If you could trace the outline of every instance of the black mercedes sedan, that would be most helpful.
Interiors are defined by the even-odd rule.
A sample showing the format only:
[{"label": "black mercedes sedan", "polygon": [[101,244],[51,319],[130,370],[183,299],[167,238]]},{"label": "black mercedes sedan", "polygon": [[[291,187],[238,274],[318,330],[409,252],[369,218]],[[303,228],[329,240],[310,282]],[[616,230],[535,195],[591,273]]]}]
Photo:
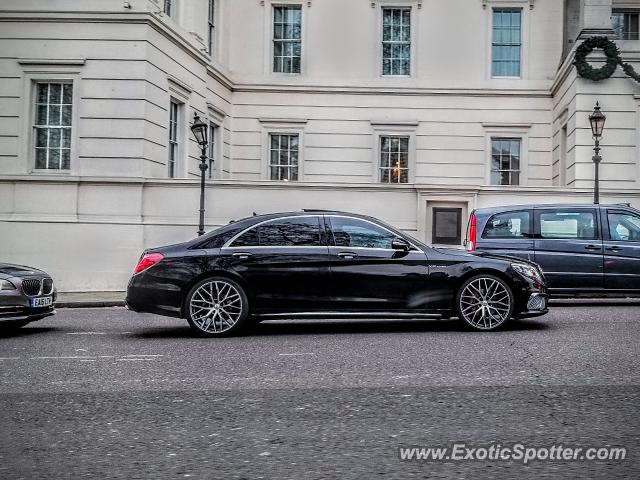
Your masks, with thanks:
[{"label": "black mercedes sedan", "polygon": [[34,321],[39,320],[55,313],[54,306],[57,294],[52,278],[44,271],[31,267],[4,263],[0,263],[0,327],[18,328]]},{"label": "black mercedes sedan", "polygon": [[236,221],[185,243],[146,250],[142,255],[129,282],[126,301],[128,309],[187,319],[196,334],[207,336],[222,336],[238,333],[248,321],[282,318],[446,318],[457,317],[474,330],[494,330],[510,319],[541,315],[547,313],[547,290],[543,276],[536,264],[524,260],[487,254],[471,254],[461,250],[432,248],[372,217],[335,211],[305,210],[300,212],[278,213],[255,216]]}]

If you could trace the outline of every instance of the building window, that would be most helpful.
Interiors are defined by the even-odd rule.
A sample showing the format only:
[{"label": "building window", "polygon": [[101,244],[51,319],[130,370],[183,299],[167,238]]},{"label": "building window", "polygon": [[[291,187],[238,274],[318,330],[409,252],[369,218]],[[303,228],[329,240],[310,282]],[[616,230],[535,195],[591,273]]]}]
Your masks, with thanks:
[{"label": "building window", "polygon": [[215,164],[215,149],[217,145],[216,139],[218,127],[213,124],[209,124],[209,128],[208,159],[208,178],[212,180]]},{"label": "building window", "polygon": [[176,168],[178,157],[178,148],[179,150],[178,132],[180,104],[172,100],[170,104],[169,133],[169,146],[168,169],[168,176],[173,179],[176,175]]},{"label": "building window", "polygon": [[276,73],[300,73],[301,69],[301,6],[275,6],[274,11],[273,52],[273,71]]},{"label": "building window", "polygon": [[208,52],[210,56],[213,56],[214,47],[215,29],[215,0],[209,0],[208,13]]},{"label": "building window", "polygon": [[34,133],[35,143],[35,169],[64,170],[70,169],[71,133],[72,123],[72,108],[73,86],[71,82],[52,82],[50,83],[37,83],[36,88]]},{"label": "building window", "polygon": [[491,176],[490,180],[492,185],[519,185],[520,181],[521,138],[492,138],[491,141],[492,154],[491,159]]},{"label": "building window", "polygon": [[406,76],[410,75],[411,51],[411,8],[383,8],[382,43],[382,71],[383,75],[401,75]]},{"label": "building window", "polygon": [[636,40],[640,39],[640,33],[639,35],[640,27],[639,22],[640,12],[632,12],[614,11],[612,15],[612,27],[617,34],[619,39],[624,40]]},{"label": "building window", "polygon": [[461,245],[461,232],[462,208],[439,208],[433,207],[433,214],[432,239],[432,244],[442,244]]},{"label": "building window", "polygon": [[299,134],[270,134],[270,179],[275,180],[294,181],[298,180],[299,137]]},{"label": "building window", "polygon": [[383,183],[408,183],[408,178],[409,136],[380,136],[380,181]]},{"label": "building window", "polygon": [[521,70],[521,10],[509,9],[493,9],[492,57],[492,76],[501,77],[519,77]]},{"label": "building window", "polygon": [[169,16],[172,16],[173,12],[173,0],[164,0],[163,9],[164,13]]}]

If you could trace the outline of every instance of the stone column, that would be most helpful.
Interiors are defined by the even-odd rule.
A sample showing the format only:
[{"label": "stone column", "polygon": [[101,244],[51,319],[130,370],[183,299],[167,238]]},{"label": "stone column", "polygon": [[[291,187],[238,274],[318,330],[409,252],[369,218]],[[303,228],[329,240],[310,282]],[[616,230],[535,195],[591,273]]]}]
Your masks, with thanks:
[{"label": "stone column", "polygon": [[604,36],[613,37],[615,34],[612,28],[611,18],[612,10],[612,0],[580,0],[580,32],[579,39],[583,39],[592,36]]}]

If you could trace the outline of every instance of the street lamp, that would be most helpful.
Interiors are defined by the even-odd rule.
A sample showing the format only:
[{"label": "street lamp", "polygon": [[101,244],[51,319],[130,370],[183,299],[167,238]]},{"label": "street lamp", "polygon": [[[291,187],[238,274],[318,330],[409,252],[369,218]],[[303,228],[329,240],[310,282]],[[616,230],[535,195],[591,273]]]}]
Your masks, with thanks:
[{"label": "street lamp", "polygon": [[593,112],[589,117],[589,120],[591,125],[592,133],[595,142],[594,153],[592,159],[594,163],[594,204],[599,204],[599,165],[602,159],[600,155],[600,145],[599,143],[603,132],[606,116],[602,113],[598,101]]},{"label": "street lamp", "polygon": [[208,126],[200,118],[195,112],[193,124],[191,125],[191,129],[197,141],[201,148],[201,162],[199,166],[201,172],[200,193],[199,225],[199,227],[197,234],[200,236],[204,234],[204,215],[205,177],[205,173],[208,167],[206,163],[207,155],[207,148],[208,140],[207,136]]}]

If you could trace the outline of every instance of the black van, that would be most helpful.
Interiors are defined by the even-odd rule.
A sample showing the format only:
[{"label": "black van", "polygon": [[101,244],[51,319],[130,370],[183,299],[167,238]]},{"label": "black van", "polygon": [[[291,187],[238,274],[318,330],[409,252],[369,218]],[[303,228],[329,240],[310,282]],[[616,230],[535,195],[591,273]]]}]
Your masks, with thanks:
[{"label": "black van", "polygon": [[551,293],[563,295],[588,294],[640,294],[640,211],[625,204],[601,205],[544,204],[510,206],[476,209],[470,215],[465,242],[468,251],[484,251],[519,257],[536,262],[541,266]]}]

